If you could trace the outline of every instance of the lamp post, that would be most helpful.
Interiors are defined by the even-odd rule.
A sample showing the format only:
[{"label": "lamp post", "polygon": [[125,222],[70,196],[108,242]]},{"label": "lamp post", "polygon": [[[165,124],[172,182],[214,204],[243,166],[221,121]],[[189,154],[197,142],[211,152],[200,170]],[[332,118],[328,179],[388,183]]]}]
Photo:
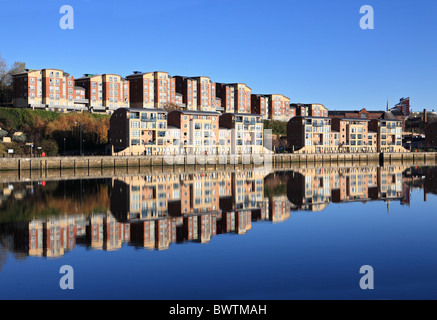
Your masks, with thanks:
[{"label": "lamp post", "polygon": [[64,158],[66,155],[66,139],[64,136]]},{"label": "lamp post", "polygon": [[82,128],[81,123],[76,122],[74,123],[79,125],[80,137],[80,154],[82,157],[82,141],[83,143],[82,138]]}]

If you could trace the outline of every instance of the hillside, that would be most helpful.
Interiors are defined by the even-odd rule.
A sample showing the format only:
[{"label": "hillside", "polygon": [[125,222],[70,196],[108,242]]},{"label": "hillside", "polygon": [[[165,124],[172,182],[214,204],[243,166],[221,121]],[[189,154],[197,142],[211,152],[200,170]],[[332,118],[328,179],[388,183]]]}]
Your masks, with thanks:
[{"label": "hillside", "polygon": [[66,114],[48,111],[12,108],[0,108],[0,137],[1,141],[8,141],[10,137],[11,142],[0,142],[0,156],[7,156],[7,149],[13,149],[15,155],[29,155],[31,151],[31,147],[25,143],[30,143],[34,145],[34,150],[41,146],[41,151],[49,155],[63,154],[64,150],[68,154],[78,153],[80,143],[80,129],[82,129],[82,138],[84,141],[84,151],[88,153],[101,152],[104,145],[108,143],[109,117],[111,116],[86,113],[70,113]]}]

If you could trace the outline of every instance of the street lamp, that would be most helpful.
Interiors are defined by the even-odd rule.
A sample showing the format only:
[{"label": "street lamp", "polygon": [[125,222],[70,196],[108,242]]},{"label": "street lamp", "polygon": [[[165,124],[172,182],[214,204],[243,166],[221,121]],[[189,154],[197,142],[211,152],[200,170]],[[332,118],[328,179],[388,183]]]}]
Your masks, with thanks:
[{"label": "street lamp", "polygon": [[74,123],[79,125],[80,135],[80,154],[82,157],[82,141],[83,143],[82,138],[82,128],[81,123],[76,122]]},{"label": "street lamp", "polygon": [[64,158],[66,155],[66,139],[64,136]]}]

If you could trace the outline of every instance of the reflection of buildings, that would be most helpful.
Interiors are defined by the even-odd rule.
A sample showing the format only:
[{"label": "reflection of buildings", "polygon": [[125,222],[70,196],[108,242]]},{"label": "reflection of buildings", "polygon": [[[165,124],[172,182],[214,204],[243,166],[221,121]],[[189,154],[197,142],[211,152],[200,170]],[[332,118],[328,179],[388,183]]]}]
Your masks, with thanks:
[{"label": "reflection of buildings", "polygon": [[[207,243],[215,236],[229,233],[244,234],[251,230],[254,222],[267,221],[275,223],[282,222],[290,218],[290,212],[299,210],[322,211],[331,203],[364,202],[383,199],[388,205],[393,201],[398,201],[402,204],[410,204],[410,191],[412,187],[426,188],[425,192],[437,193],[434,181],[436,169],[428,168],[413,169],[402,166],[376,167],[309,168],[288,172],[265,173],[256,171],[175,173],[114,178],[104,183],[111,201],[102,210],[94,209],[87,214],[61,214],[47,218],[34,219],[29,222],[18,222],[0,223],[0,246],[6,239],[10,239],[9,249],[22,256],[59,257],[79,245],[96,250],[116,250],[128,245],[155,250],[165,250],[175,243],[194,242]],[[29,197],[29,193],[39,192],[37,188],[8,188],[0,189],[0,197],[4,204],[10,200],[23,201]],[[91,203],[101,188],[92,189],[89,185],[86,192],[91,195],[87,201]],[[56,198],[51,198],[50,206],[54,204]],[[84,197],[83,207],[88,207]],[[4,211],[0,211],[1,218]]]},{"label": "reflection of buildings", "polygon": [[392,201],[399,200],[403,203],[408,203],[407,197],[403,197],[406,191],[403,185],[402,174],[407,168],[406,166],[391,166],[389,167],[363,167],[341,168],[318,168],[302,170],[301,173],[297,171],[292,173],[288,182],[287,190],[288,198],[292,204],[292,210],[300,210],[321,211],[331,202],[338,203],[359,201],[363,202],[375,200],[383,200],[388,204]]},{"label": "reflection of buildings", "polygon": [[167,249],[171,243],[177,242],[194,241],[203,243],[208,242],[217,234],[230,233],[245,234],[252,226],[252,213],[256,220],[268,219],[265,208],[268,207],[263,196],[264,190],[264,173],[249,172],[218,172],[169,174],[113,179],[111,195],[111,213],[120,221],[131,224],[131,244],[152,249]]}]

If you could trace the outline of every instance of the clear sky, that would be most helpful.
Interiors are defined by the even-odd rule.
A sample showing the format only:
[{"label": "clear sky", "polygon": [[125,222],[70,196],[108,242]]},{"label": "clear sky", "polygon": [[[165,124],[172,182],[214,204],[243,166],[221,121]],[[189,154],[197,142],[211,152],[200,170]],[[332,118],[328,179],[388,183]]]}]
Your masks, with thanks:
[{"label": "clear sky", "polygon": [[[391,107],[402,97],[410,97],[413,110],[437,109],[437,0],[268,0],[168,0],[164,1],[134,0],[0,0],[0,53],[7,62],[24,61],[31,69],[58,68],[78,77],[86,73],[114,73],[126,76],[135,71],[166,71],[172,75],[197,76],[209,76],[215,82],[233,83],[238,82],[246,83],[254,93],[282,93],[298,103],[322,103],[331,110],[367,108],[371,110],[385,108],[388,99]],[[360,7],[369,4],[374,8],[374,30],[360,29]],[[74,10],[74,30],[62,30],[58,24],[63,15],[59,11],[62,5],[71,5]]]}]

